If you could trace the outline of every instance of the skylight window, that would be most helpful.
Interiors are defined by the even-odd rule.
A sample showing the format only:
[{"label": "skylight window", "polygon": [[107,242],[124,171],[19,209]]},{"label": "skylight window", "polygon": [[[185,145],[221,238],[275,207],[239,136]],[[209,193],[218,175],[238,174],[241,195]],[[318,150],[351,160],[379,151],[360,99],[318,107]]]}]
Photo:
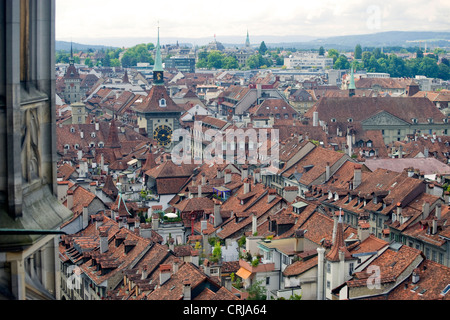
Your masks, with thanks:
[{"label": "skylight window", "polygon": [[444,289],[441,294],[442,295],[446,295],[450,290],[450,284],[448,284]]}]

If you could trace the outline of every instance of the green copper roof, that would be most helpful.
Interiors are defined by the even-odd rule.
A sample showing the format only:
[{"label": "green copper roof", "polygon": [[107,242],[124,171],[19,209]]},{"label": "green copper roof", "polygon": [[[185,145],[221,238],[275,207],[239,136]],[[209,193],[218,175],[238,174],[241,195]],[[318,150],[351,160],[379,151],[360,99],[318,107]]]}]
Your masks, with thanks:
[{"label": "green copper roof", "polygon": [[157,44],[156,48],[155,61],[153,71],[163,71],[162,61],[161,54],[159,38],[159,27],[158,29],[158,33]]},{"label": "green copper roof", "polygon": [[353,67],[351,68],[350,83],[348,88],[351,89],[356,89],[355,84],[353,71]]}]

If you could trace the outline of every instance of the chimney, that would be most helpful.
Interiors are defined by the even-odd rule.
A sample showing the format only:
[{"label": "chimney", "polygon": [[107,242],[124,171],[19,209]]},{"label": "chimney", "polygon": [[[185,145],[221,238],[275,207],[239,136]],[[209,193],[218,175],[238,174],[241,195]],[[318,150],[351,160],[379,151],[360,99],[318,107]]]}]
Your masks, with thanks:
[{"label": "chimney", "polygon": [[319,247],[318,249],[317,247],[318,257],[318,264],[317,285],[317,300],[323,300],[324,298],[324,283],[323,281],[325,277],[324,272],[324,256],[325,250],[323,247]]},{"label": "chimney", "polygon": [[424,150],[424,157],[427,158],[428,158],[429,154],[429,152],[428,148],[425,147]]},{"label": "chimney", "polygon": [[241,177],[243,181],[248,178],[248,167],[247,165],[243,165],[242,168],[242,172]]},{"label": "chimney", "polygon": [[198,188],[198,198],[201,198],[202,196],[202,186],[200,183],[197,188]]},{"label": "chimney", "polygon": [[318,113],[319,112],[315,111],[313,113],[313,127],[317,127],[319,122],[318,117]]},{"label": "chimney", "polygon": [[207,220],[201,220],[201,233],[203,233],[203,231],[207,229]]},{"label": "chimney", "polygon": [[180,263],[180,259],[179,258],[175,258],[173,262],[173,272],[171,273],[176,274],[178,272]]},{"label": "chimney", "polygon": [[257,232],[257,217],[256,212],[252,212],[252,235],[255,235]]},{"label": "chimney", "polygon": [[105,230],[100,231],[99,235],[100,241],[100,253],[104,253],[108,251],[108,233],[107,229]]},{"label": "chimney", "polygon": [[326,164],[325,178],[325,182],[327,182],[330,178],[330,164],[328,161]]},{"label": "chimney", "polygon": [[83,207],[82,216],[82,229],[84,229],[88,226],[89,222],[89,216],[88,209],[87,207]]},{"label": "chimney", "polygon": [[214,201],[214,227],[216,227],[220,225],[223,222],[222,219],[220,212],[221,206],[219,202],[218,201]]},{"label": "chimney", "polygon": [[433,219],[432,222],[432,234],[434,235],[436,234],[438,230],[437,225],[437,219]]},{"label": "chimney", "polygon": [[413,273],[412,274],[412,283],[415,284],[419,282],[420,278],[419,274],[419,270],[418,269],[414,269]]},{"label": "chimney", "polygon": [[71,189],[67,191],[67,208],[70,210],[72,210],[73,206],[73,197],[74,191]]},{"label": "chimney", "polygon": [[399,147],[399,153],[398,158],[400,158],[400,160],[403,156],[403,147],[401,144]]},{"label": "chimney", "polygon": [[143,280],[147,278],[148,274],[147,265],[145,265],[142,267],[141,274],[141,280]]},{"label": "chimney", "polygon": [[352,146],[352,137],[350,133],[347,133],[347,140],[348,152],[348,156],[351,157],[353,153]]},{"label": "chimney", "polygon": [[95,124],[95,130],[98,131],[99,131],[99,122],[96,121]]},{"label": "chimney", "polygon": [[370,234],[370,225],[369,223],[364,221],[360,221],[358,225],[358,230],[357,228],[358,233],[358,237],[361,242],[368,238]]},{"label": "chimney", "polygon": [[78,160],[81,160],[82,158],[82,154],[83,156],[82,150],[78,150],[77,155]]},{"label": "chimney", "polygon": [[183,300],[191,300],[191,281],[189,279],[185,279],[183,282]]},{"label": "chimney", "polygon": [[161,264],[159,269],[160,269],[159,281],[161,286],[170,279],[171,275],[171,265],[167,264]]},{"label": "chimney", "polygon": [[430,204],[429,203],[425,201],[422,206],[422,209],[423,215],[422,219],[426,219],[429,215],[430,208]]},{"label": "chimney", "polygon": [[157,213],[153,213],[152,216],[152,227],[153,231],[157,231],[159,228],[159,214]]},{"label": "chimney", "polygon": [[304,235],[306,231],[302,229],[298,229],[295,233],[294,235],[295,239],[294,250],[296,252],[303,252],[304,250]]},{"label": "chimney", "polygon": [[401,215],[402,211],[401,203],[399,201],[397,204],[397,215],[399,220],[399,216]]},{"label": "chimney", "polygon": [[356,165],[354,169],[353,187],[353,189],[356,189],[361,183],[362,176],[361,165]]},{"label": "chimney", "polygon": [[204,172],[203,171],[201,181],[201,185],[206,185],[206,176]]},{"label": "chimney", "polygon": [[250,182],[248,178],[244,180],[244,189],[243,193],[246,194],[250,192]]},{"label": "chimney", "polygon": [[254,182],[255,184],[260,182],[261,180],[261,172],[259,168],[257,169],[255,169],[253,173],[254,175]]},{"label": "chimney", "polygon": [[435,211],[436,219],[439,220],[441,219],[441,215],[442,205],[440,202],[436,204]]}]

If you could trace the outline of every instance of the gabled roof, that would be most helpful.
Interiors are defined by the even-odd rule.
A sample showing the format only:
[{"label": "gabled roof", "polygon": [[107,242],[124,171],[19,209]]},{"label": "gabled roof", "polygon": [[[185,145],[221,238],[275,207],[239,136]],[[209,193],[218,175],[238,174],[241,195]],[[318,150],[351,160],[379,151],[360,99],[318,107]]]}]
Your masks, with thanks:
[{"label": "gabled roof", "polygon": [[[175,103],[167,92],[166,88],[164,86],[154,85],[151,89],[147,97],[144,98],[142,102],[134,107],[135,110],[140,113],[152,113],[171,112],[182,113],[184,112],[183,108],[182,108]],[[161,107],[160,103],[161,99],[165,99],[165,105]]]}]

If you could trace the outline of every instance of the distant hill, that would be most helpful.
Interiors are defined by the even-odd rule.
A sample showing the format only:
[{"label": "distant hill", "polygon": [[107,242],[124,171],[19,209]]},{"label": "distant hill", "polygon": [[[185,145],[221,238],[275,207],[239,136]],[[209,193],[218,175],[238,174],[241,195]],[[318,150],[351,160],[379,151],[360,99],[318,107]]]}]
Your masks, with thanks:
[{"label": "distant hill", "polygon": [[332,47],[338,49],[353,49],[358,43],[363,47],[378,47],[395,46],[410,47],[419,46],[423,47],[426,41],[428,46],[450,47],[450,32],[430,32],[408,31],[390,31],[371,34],[354,35],[340,36],[317,39],[304,43],[298,44],[301,46],[311,46],[318,47],[323,46]]},{"label": "distant hill", "polygon": [[99,50],[109,48],[115,48],[110,46],[96,45],[90,45],[77,43],[73,43],[65,41],[60,41],[56,40],[55,43],[55,50],[58,51],[62,50],[69,51],[70,51],[71,47],[71,43],[73,46],[73,50],[76,51],[87,51],[90,49],[94,50]]},{"label": "distant hill", "polygon": [[[263,40],[268,47],[304,49],[318,49],[321,45],[325,48],[333,48],[339,50],[353,50],[357,43],[364,47],[386,47],[390,46],[411,47],[420,46],[423,48],[426,42],[429,48],[433,47],[450,48],[450,31],[427,32],[417,31],[389,31],[370,34],[350,35],[321,38],[303,35],[293,36],[252,36],[250,33],[250,42],[253,47],[258,47]],[[124,47],[131,47],[137,44],[144,43],[156,43],[156,38],[101,38],[97,39],[99,45],[90,45],[77,43],[73,43],[73,49],[87,51],[89,48],[95,50],[100,49]],[[179,38],[171,37],[161,39],[161,44],[174,44],[178,42],[180,45],[193,46],[203,46],[215,40],[212,38]],[[245,42],[245,35],[241,36],[223,36],[217,37],[217,41],[222,43],[226,47],[242,47]],[[56,50],[63,50],[70,51],[71,42],[61,41],[56,41]],[[100,45],[106,43],[111,45]]]}]

